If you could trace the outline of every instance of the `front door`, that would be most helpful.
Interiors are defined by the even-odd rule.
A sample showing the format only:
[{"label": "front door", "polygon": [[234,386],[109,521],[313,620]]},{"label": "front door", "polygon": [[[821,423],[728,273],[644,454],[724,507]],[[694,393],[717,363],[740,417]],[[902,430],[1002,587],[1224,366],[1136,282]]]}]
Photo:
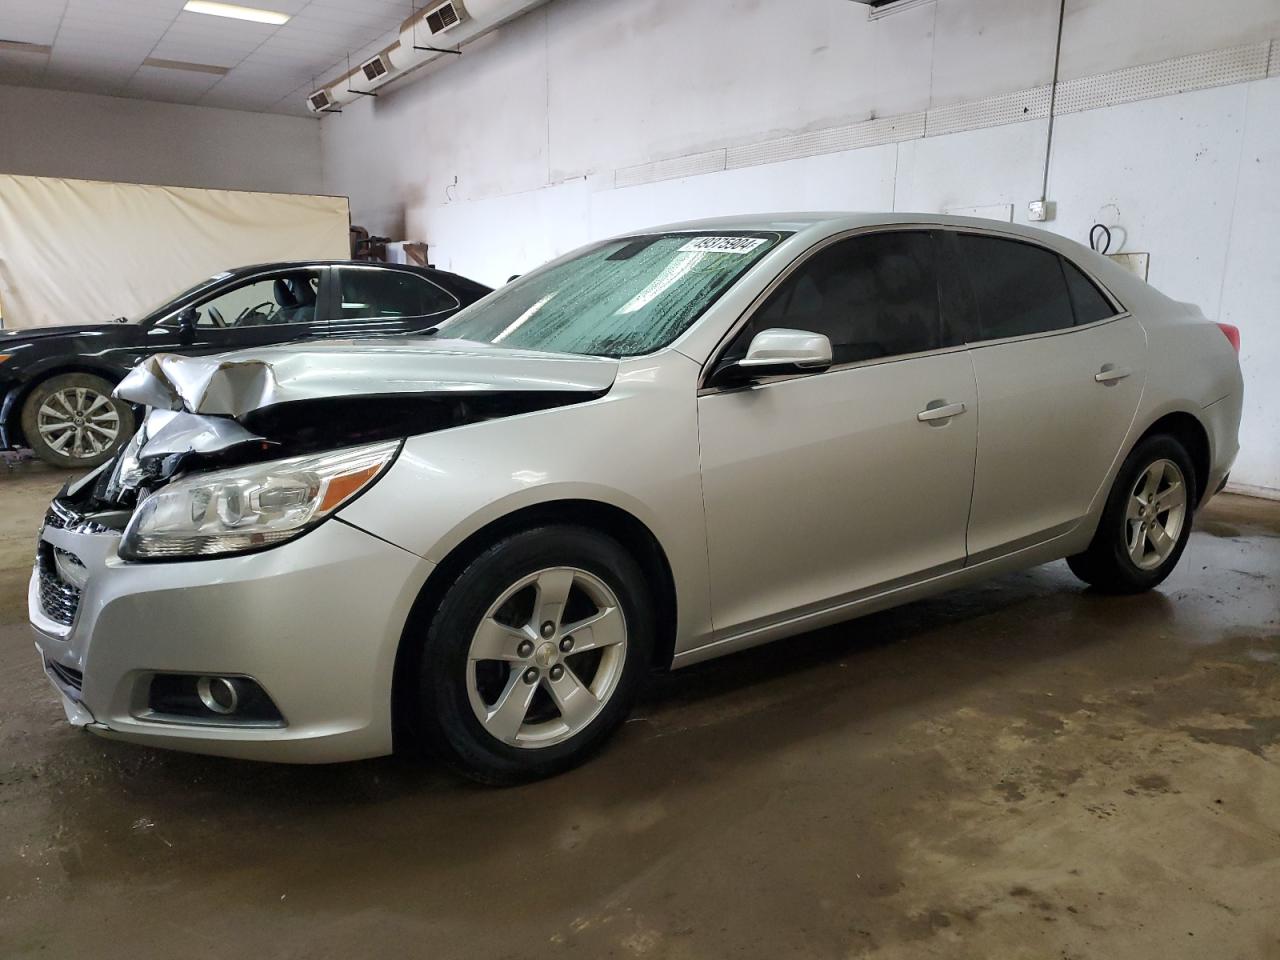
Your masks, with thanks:
[{"label": "front door", "polygon": [[922,230],[855,235],[822,248],[790,274],[728,346],[724,356],[742,355],[755,332],[780,327],[824,333],[832,342],[835,365],[825,373],[767,381],[746,388],[703,391],[698,403],[714,624],[718,632],[751,626],[795,612],[817,609],[877,588],[962,566],[978,424],[974,375],[968,353],[945,332],[939,316],[935,235]]},{"label": "front door", "polygon": [[194,305],[195,321],[194,330],[180,330],[178,315],[167,317],[149,330],[147,345],[152,353],[163,350],[186,354],[205,354],[324,336],[328,325],[319,306],[322,296],[325,268],[294,268],[265,273],[219,289]]}]

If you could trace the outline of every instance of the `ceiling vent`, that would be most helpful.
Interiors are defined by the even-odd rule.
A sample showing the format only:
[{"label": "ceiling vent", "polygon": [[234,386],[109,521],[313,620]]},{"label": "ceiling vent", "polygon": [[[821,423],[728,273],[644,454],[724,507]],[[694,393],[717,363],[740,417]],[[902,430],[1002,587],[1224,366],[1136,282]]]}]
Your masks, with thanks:
[{"label": "ceiling vent", "polygon": [[[316,115],[341,112],[341,107],[375,95],[374,89],[398,80],[419,67],[447,55],[460,56],[464,46],[543,4],[544,0],[411,0],[411,14],[401,22],[399,37],[375,56],[346,71],[306,98],[308,110]],[[402,0],[384,0],[388,5]],[[0,0],[0,8],[10,1]]]},{"label": "ceiling vent", "polygon": [[449,0],[449,1],[428,11],[424,17],[424,21],[433,36],[447,31],[458,25],[467,18],[466,11],[457,0]]},{"label": "ceiling vent", "polygon": [[380,54],[360,65],[361,72],[366,81],[372,84],[381,83],[390,74],[390,63]]},{"label": "ceiling vent", "polygon": [[868,18],[874,20],[917,7],[935,3],[937,0],[852,0],[869,8]]},{"label": "ceiling vent", "polygon": [[311,112],[316,113],[328,112],[336,106],[336,102],[327,90],[323,89],[310,94],[307,100],[307,105]]}]

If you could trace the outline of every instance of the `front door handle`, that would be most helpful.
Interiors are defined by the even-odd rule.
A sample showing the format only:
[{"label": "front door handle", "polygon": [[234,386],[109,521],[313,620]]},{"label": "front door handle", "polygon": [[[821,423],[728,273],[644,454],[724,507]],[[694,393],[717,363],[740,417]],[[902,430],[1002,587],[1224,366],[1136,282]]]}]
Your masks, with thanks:
[{"label": "front door handle", "polygon": [[918,422],[929,422],[947,419],[963,414],[967,409],[966,404],[961,402],[929,407],[917,414]]},{"label": "front door handle", "polygon": [[1095,381],[1101,383],[1111,383],[1126,378],[1132,374],[1132,369],[1125,367],[1116,367],[1111,364],[1104,364],[1100,371],[1094,377]]}]

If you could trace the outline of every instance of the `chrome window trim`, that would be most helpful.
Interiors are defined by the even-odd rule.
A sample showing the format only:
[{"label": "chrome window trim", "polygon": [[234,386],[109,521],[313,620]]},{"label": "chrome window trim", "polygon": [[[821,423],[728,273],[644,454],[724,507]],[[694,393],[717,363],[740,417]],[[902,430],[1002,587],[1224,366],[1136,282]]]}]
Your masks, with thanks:
[{"label": "chrome window trim", "polygon": [[[352,264],[339,264],[334,267],[338,271],[336,291],[337,299],[336,307],[338,315],[334,318],[336,322],[351,321],[399,319],[410,319],[420,317],[434,317],[456,311],[461,308],[461,302],[455,294],[419,273],[408,270],[398,269],[398,265]],[[432,286],[453,301],[453,306],[429,313],[404,316],[388,316],[384,315],[349,317],[341,315],[342,305],[341,295],[342,289],[342,270],[371,270],[381,273],[391,272],[406,275]]]},{"label": "chrome window trim", "polygon": [[[858,226],[826,237],[798,254],[751,303],[718,341],[699,373],[697,396],[734,391],[863,367],[883,364],[1060,335],[1091,329],[1132,316],[1109,288],[1084,265],[1046,243],[1001,229],[918,222]],[[1074,266],[1101,291],[1118,313],[1086,324],[992,340],[982,340],[947,346],[934,350],[876,358],[836,365],[821,371],[775,377],[742,386],[714,387],[706,382],[735,336],[759,311],[770,296],[799,269],[813,257],[833,244],[862,235],[905,231],[918,231],[964,233],[1015,241],[1038,247],[1063,258]]]}]

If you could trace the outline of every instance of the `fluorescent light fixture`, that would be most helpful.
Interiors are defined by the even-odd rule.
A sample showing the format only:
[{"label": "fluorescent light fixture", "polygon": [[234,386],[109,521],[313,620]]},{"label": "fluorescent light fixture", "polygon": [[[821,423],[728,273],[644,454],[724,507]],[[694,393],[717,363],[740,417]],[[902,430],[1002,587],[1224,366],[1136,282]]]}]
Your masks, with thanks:
[{"label": "fluorescent light fixture", "polygon": [[144,66],[193,72],[220,76],[224,76],[231,71],[228,67],[148,57],[143,62]]},{"label": "fluorescent light fixture", "polygon": [[43,55],[49,55],[52,51],[52,47],[48,45],[37,44],[23,41],[17,41],[0,39],[0,50],[12,51]]},{"label": "fluorescent light fixture", "polygon": [[187,0],[183,9],[188,12],[245,20],[276,25],[284,24],[290,19],[290,15],[274,11],[254,8],[207,0]]}]

